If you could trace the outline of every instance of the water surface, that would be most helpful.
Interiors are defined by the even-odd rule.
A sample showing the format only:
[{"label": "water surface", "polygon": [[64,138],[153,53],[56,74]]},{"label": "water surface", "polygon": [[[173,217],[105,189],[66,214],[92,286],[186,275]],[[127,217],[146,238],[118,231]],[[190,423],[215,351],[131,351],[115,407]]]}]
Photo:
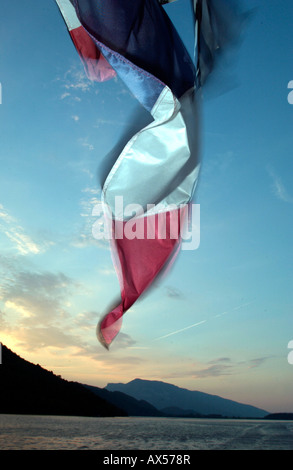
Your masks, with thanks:
[{"label": "water surface", "polygon": [[135,417],[99,418],[50,416],[12,415],[0,415],[0,450],[7,450],[153,450],[293,450],[293,421],[197,419],[179,418],[139,418]]}]

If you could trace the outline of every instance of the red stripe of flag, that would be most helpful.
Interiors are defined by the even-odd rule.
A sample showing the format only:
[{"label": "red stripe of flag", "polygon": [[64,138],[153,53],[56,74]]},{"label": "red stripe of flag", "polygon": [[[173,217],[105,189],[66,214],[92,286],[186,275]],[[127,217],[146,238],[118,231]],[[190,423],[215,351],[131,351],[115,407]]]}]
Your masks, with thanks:
[{"label": "red stripe of flag", "polygon": [[[113,222],[112,229],[113,237],[118,234],[122,237],[113,240],[113,248],[117,257],[116,264],[116,269],[120,283],[121,295],[121,303],[103,317],[98,326],[97,333],[99,340],[107,349],[120,330],[122,322],[122,316],[134,303],[149,286],[161,271],[171,264],[178,252],[180,244],[180,233],[188,212],[188,205],[182,208],[173,210],[168,212],[146,216],[136,222],[143,224],[144,234],[144,238],[135,238],[129,239],[126,235],[126,229],[128,222],[122,221],[117,221]],[[153,238],[147,237],[150,231]],[[161,221],[163,221],[163,230]]]},{"label": "red stripe of flag", "polygon": [[116,76],[116,72],[114,70],[106,60],[89,35],[82,26],[76,28],[69,31],[70,35],[75,46],[84,65],[85,70],[89,79],[94,81],[103,82],[108,80]]}]

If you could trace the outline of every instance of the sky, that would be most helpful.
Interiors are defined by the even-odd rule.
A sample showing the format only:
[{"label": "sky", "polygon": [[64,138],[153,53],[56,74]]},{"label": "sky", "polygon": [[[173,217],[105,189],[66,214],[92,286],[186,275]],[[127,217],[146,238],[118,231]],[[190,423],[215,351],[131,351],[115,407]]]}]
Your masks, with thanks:
[{"label": "sky", "polygon": [[[0,51],[0,80],[1,84],[0,125],[0,341],[22,357],[68,379],[102,387],[111,382],[128,382],[136,378],[159,380],[257,406],[270,412],[293,411],[293,366],[288,359],[288,343],[293,340],[292,229],[293,191],[292,187],[293,107],[288,85],[293,79],[292,54],[293,5],[291,0],[243,0],[239,3],[251,12],[240,41],[223,59],[203,94],[201,133],[201,172],[194,200],[200,207],[200,244],[196,250],[182,250],[171,270],[125,314],[121,331],[108,352],[96,339],[96,325],[120,292],[108,244],[93,237],[92,228],[97,218],[91,214],[100,199],[100,174],[104,160],[127,127],[138,103],[118,78],[101,84],[88,81],[54,0],[3,2],[1,7]],[[191,53],[193,48],[192,23],[187,0],[179,0],[165,7]]]}]

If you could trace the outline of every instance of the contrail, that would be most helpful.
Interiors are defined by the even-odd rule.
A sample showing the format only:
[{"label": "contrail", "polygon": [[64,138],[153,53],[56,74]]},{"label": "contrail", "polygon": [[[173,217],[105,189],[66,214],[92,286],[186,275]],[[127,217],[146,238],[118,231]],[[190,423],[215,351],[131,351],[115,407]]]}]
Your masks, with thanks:
[{"label": "contrail", "polygon": [[[174,335],[187,330],[191,328],[195,327],[206,322],[208,320],[205,320],[198,322],[186,327],[175,331],[157,338],[156,338],[151,341],[155,341],[166,338],[170,336]],[[213,317],[211,318],[216,318],[229,313],[251,304],[255,301],[252,301],[245,304],[242,304],[233,308],[233,309],[228,310],[216,315]]]},{"label": "contrail", "polygon": [[157,340],[165,338],[176,334],[186,330],[194,327],[204,323],[207,321],[205,320],[199,322],[186,327],[181,329],[177,330],[176,331],[160,337],[154,339],[153,341],[157,341]]},{"label": "contrail", "polygon": [[239,309],[248,305],[252,304],[255,301],[252,301],[245,304],[242,304],[229,310],[216,315],[212,318],[214,318],[224,315],[231,312]]}]

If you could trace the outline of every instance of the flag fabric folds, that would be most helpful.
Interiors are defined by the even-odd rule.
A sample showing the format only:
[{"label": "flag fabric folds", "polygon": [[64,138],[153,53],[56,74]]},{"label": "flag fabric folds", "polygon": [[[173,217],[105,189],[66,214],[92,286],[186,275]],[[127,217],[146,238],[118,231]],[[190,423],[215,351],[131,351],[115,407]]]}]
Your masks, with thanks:
[{"label": "flag fabric folds", "polygon": [[[162,4],[169,3],[170,0],[56,0],[75,46],[84,64],[88,76],[91,80],[102,81],[110,79],[117,74],[152,117],[151,123],[141,129],[128,141],[105,179],[102,190],[104,209],[111,233],[111,250],[121,289],[121,300],[115,308],[106,314],[98,324],[97,336],[107,349],[120,330],[123,315],[153,282],[161,271],[171,262],[179,251],[182,232],[197,182],[200,164],[199,159],[199,92],[202,84],[211,70],[214,54],[219,44],[217,35],[218,29],[213,0],[193,0],[195,32],[195,59],[192,60]],[[117,207],[117,196],[124,202]],[[202,29],[203,24],[208,35]]]}]

